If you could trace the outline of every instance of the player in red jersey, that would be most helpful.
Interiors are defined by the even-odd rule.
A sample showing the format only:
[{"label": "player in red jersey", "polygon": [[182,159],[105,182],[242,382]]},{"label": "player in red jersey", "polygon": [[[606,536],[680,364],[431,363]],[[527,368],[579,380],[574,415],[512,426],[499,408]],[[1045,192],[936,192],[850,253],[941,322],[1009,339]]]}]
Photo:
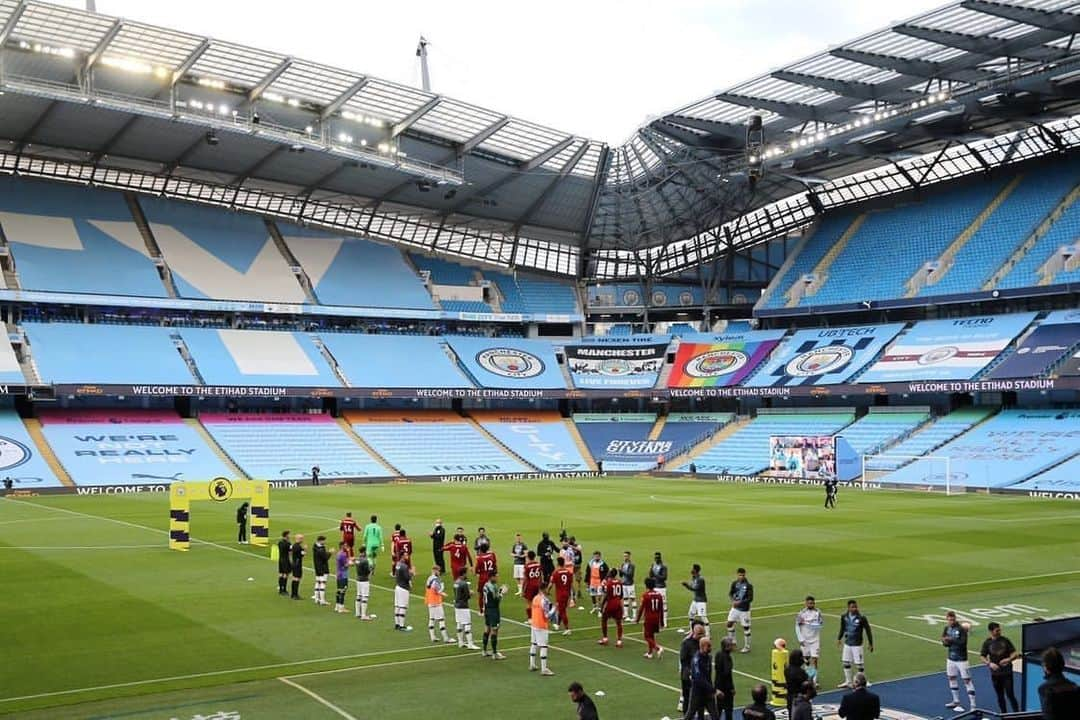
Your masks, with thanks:
[{"label": "player in red jersey", "polygon": [[654,655],[659,659],[664,650],[656,641],[655,637],[662,627],[664,607],[664,597],[656,590],[654,578],[646,578],[645,583],[646,591],[640,599],[636,620],[639,623],[644,615],[643,635],[649,648],[644,657],[651,659]]},{"label": "player in red jersey", "polygon": [[600,602],[601,608],[601,621],[602,637],[597,643],[601,645],[607,645],[609,641],[608,636],[608,620],[614,620],[616,624],[617,634],[616,648],[623,647],[623,617],[624,613],[622,593],[623,587],[616,568],[611,568],[603,582]]},{"label": "player in red jersey", "polygon": [[351,512],[346,512],[344,517],[341,521],[339,527],[341,534],[341,541],[345,546],[348,554],[351,558],[354,553],[355,534],[358,527],[357,523],[353,518]]},{"label": "player in red jersey", "polygon": [[449,555],[452,573],[455,578],[459,577],[461,569],[468,569],[472,562],[471,554],[463,532],[463,528],[458,527],[451,542],[445,545],[444,549]]},{"label": "player in red jersey", "polygon": [[[397,564],[402,555],[400,548],[400,534],[401,526],[399,522],[394,527],[391,538],[391,560],[392,558],[391,568],[396,567]],[[393,576],[393,570],[391,570],[391,576]]]},{"label": "player in red jersey", "polygon": [[527,554],[524,573],[523,590],[522,592],[525,603],[525,610],[527,619],[531,617],[532,599],[536,596],[540,589],[542,582],[542,567],[537,559],[535,551],[530,550]]},{"label": "player in red jersey", "polygon": [[556,559],[556,569],[553,573],[551,579],[555,594],[559,625],[564,628],[562,634],[567,635],[571,634],[569,619],[567,610],[571,601],[574,579],[572,564],[568,567],[565,558],[561,556]]},{"label": "player in red jersey", "polygon": [[497,573],[497,561],[496,554],[490,550],[489,542],[484,542],[479,547],[475,566],[475,570],[478,586],[481,590],[478,601],[479,611],[484,613],[485,602],[483,589],[486,585],[491,576]]},{"label": "player in red jersey", "polygon": [[411,558],[413,555],[413,540],[407,536],[407,531],[403,528],[399,527],[397,535],[394,540],[397,547],[400,558]]}]

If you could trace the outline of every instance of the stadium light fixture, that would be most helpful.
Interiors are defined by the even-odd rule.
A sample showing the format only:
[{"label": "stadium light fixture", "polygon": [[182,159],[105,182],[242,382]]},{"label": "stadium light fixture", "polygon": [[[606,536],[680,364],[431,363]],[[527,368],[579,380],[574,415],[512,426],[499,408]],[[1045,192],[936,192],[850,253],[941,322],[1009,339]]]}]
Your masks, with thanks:
[{"label": "stadium light fixture", "polygon": [[229,115],[230,109],[226,104],[222,104],[218,106],[218,110],[219,114],[224,115]]},{"label": "stadium light fixture", "polygon": [[306,134],[310,135],[312,134],[314,130],[313,126],[309,125],[304,128]]},{"label": "stadium light fixture", "polygon": [[222,80],[210,78],[200,78],[196,81],[198,85],[209,88],[222,90],[226,88],[226,83]]}]

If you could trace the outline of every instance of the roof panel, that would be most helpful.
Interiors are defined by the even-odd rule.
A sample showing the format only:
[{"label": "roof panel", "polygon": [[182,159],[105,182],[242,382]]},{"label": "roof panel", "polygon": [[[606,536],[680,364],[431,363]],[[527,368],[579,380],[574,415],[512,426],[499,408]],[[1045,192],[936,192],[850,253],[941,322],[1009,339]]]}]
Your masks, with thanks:
[{"label": "roof panel", "polygon": [[420,118],[412,127],[418,131],[449,139],[456,142],[463,142],[475,136],[481,131],[498,121],[502,116],[497,113],[444,97],[439,104]]},{"label": "roof panel", "polygon": [[286,98],[293,98],[327,105],[363,77],[340,69],[301,60],[296,60],[267,88],[267,92],[274,93]]},{"label": "roof panel", "polygon": [[561,171],[564,167],[582,147],[588,141],[580,139],[572,143],[540,165],[543,168],[557,171]]},{"label": "roof panel", "polygon": [[850,49],[902,58],[936,62],[942,62],[963,55],[965,51],[894,32],[889,30],[860,39],[849,45],[844,46]]},{"label": "roof panel", "polygon": [[575,166],[572,171],[573,175],[585,177],[595,177],[599,165],[599,161],[603,147],[603,143],[591,142],[589,148]]},{"label": "roof panel", "polygon": [[174,70],[180,65],[201,42],[199,37],[179,32],[136,23],[125,22],[114,39],[109,44],[105,54],[106,58],[121,59]]},{"label": "roof panel", "polygon": [[783,102],[811,105],[819,105],[841,99],[839,95],[815,88],[780,80],[769,76],[763,76],[733,88],[730,93],[747,96],[758,97]]},{"label": "roof panel", "polygon": [[389,122],[396,123],[407,117],[436,96],[421,90],[373,78],[355,95],[345,104],[344,109],[357,113],[372,115]]},{"label": "roof panel", "polygon": [[20,40],[43,43],[57,49],[67,49],[80,51],[86,53],[94,49],[116,20],[108,17],[71,8],[33,3],[28,5],[17,23],[12,35]]},{"label": "roof panel", "polygon": [[284,55],[217,41],[213,41],[192,68],[191,72],[197,76],[223,80],[239,86],[254,87],[272,70],[285,59]]},{"label": "roof panel", "polygon": [[526,160],[536,156],[555,145],[567,139],[567,134],[555,130],[516,119],[512,119],[509,123],[482,143],[479,147],[494,152],[521,160]]}]

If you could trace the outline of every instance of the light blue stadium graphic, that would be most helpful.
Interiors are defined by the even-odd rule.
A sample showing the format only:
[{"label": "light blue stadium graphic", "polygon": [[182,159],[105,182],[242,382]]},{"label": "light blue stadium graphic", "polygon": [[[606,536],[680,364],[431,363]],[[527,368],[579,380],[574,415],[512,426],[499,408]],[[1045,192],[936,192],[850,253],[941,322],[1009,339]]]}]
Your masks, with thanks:
[{"label": "light blue stadium graphic", "polygon": [[187,346],[204,381],[210,385],[277,385],[301,387],[340,387],[340,384],[308,334],[296,332],[220,329],[193,329],[183,328],[179,332]]},{"label": "light blue stadium graphic", "polygon": [[62,384],[160,384],[193,385],[196,381],[170,337],[173,330],[163,327],[24,322],[23,326],[31,345],[31,350],[43,382]]},{"label": "light blue stadium graphic", "polygon": [[434,302],[417,273],[408,265],[400,251],[394,247],[356,238],[335,236],[280,222],[278,226],[290,250],[307,272],[320,303],[330,305],[433,310]]},{"label": "light blue stadium graphic", "polygon": [[380,456],[407,476],[428,476],[437,475],[523,473],[531,470],[494,445],[475,428],[467,423],[421,423],[404,424],[400,423],[354,423],[354,429]]},{"label": "light blue stadium graphic", "polygon": [[887,348],[880,359],[858,379],[860,383],[901,382],[920,380],[964,380],[973,378],[1003,352],[1009,343],[1035,319],[1035,312],[1012,315],[941,319],[919,322]]},{"label": "light blue stadium graphic", "polygon": [[19,360],[15,353],[12,343],[6,337],[3,342],[0,342],[0,383],[21,385],[28,382],[20,367]]},{"label": "light blue stadium graphic", "polygon": [[534,467],[546,472],[585,471],[590,469],[565,425],[559,421],[550,422],[514,421],[512,412],[507,412],[504,420],[484,418],[480,421],[483,427],[503,444]]},{"label": "light blue stadium graphic", "polygon": [[12,249],[21,288],[31,290],[153,297],[166,297],[166,292],[141,235],[121,195],[114,192],[0,176],[0,225]]},{"label": "light blue stadium graphic", "polygon": [[436,388],[465,388],[473,386],[448,356],[440,338],[427,336],[411,336],[323,333],[319,336],[331,353],[352,387],[386,388],[415,387]]},{"label": "light blue stadium graphic", "polygon": [[446,339],[474,381],[483,387],[502,388],[565,389],[565,382],[559,369],[553,349],[549,342],[517,339],[495,339],[460,336],[450,336]]},{"label": "light blue stadium graphic", "polygon": [[1061,492],[1080,492],[1080,455],[1076,455],[1069,460],[1058,465],[1036,476],[1008,488],[1014,490]]},{"label": "light blue stadium graphic", "polygon": [[698,473],[736,474],[743,475],[756,474],[768,468],[770,460],[769,436],[822,436],[842,434],[843,428],[853,421],[854,411],[848,412],[821,414],[810,413],[774,414],[762,414],[726,438],[676,469],[683,472],[688,471],[690,462],[694,463]]},{"label": "light blue stadium graphic", "polygon": [[754,387],[837,384],[844,382],[870,362],[887,343],[898,334],[904,325],[895,323],[881,326],[864,326],[799,330],[779,346],[768,361],[744,384]]},{"label": "light blue stadium graphic", "polygon": [[34,490],[44,488],[62,487],[62,484],[47,463],[39,454],[36,444],[29,435],[22,421],[13,410],[0,410],[0,480],[11,478],[15,490]]},{"label": "light blue stadium graphic", "polygon": [[77,485],[136,485],[169,483],[180,480],[208,480],[218,476],[229,477],[235,476],[194,429],[178,421],[174,423],[70,424],[44,424],[43,432],[60,462]]},{"label": "light blue stadium graphic", "polygon": [[295,479],[310,479],[312,466],[319,466],[321,477],[328,480],[338,478],[386,477],[392,474],[367,452],[335,422],[281,422],[277,421],[257,422],[231,422],[218,420],[204,420],[205,426],[214,439],[237,465],[252,478],[270,480]]},{"label": "light blue stadium graphic", "polygon": [[[1048,410],[1005,410],[936,450],[933,455],[950,457],[952,485],[981,488],[1006,488],[1027,480],[1075,455],[1080,444],[1080,412]],[[914,462],[880,478],[882,482],[926,486],[945,486],[945,480],[941,463],[924,463]]]},{"label": "light blue stadium graphic", "polygon": [[140,200],[151,229],[169,267],[179,294],[184,298],[259,301],[301,304],[307,301],[306,295],[283,256],[274,243],[262,219],[249,215],[151,197]]}]

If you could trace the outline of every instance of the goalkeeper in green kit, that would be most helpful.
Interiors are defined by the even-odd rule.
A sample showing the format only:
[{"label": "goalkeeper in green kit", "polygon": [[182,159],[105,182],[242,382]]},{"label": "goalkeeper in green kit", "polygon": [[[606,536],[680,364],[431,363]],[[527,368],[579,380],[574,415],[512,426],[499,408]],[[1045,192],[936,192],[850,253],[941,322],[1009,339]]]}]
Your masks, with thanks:
[{"label": "goalkeeper in green kit", "polygon": [[366,554],[371,566],[371,572],[374,573],[376,558],[380,550],[384,549],[383,540],[383,532],[382,527],[378,524],[376,515],[371,515],[369,524],[366,525],[363,531],[363,539],[366,550]]}]

